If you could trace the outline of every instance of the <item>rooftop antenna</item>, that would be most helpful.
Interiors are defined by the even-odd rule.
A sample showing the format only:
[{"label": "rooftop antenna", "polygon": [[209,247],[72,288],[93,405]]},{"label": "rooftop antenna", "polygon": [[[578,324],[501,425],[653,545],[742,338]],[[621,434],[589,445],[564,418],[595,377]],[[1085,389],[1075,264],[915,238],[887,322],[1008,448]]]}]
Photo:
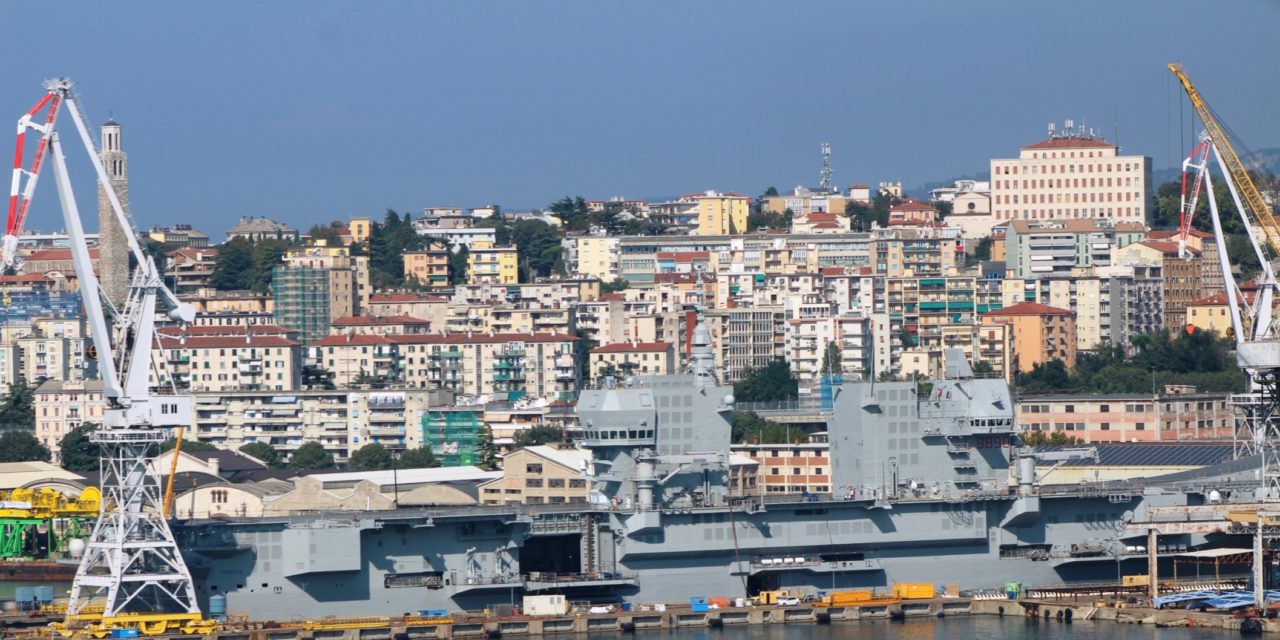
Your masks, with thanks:
[{"label": "rooftop antenna", "polygon": [[1048,122],[1048,134],[1050,138],[1054,138],[1056,130],[1056,124],[1053,122]]},{"label": "rooftop antenna", "polygon": [[820,175],[820,186],[824,192],[832,192],[831,149],[830,143],[821,143],[821,152],[823,157]]}]

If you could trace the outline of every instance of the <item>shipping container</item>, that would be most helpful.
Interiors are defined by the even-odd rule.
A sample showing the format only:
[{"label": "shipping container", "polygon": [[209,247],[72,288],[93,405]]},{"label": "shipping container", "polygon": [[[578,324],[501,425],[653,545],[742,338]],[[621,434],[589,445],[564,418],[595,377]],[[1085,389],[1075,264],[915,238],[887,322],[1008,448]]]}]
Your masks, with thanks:
[{"label": "shipping container", "polygon": [[932,584],[926,583],[900,583],[893,586],[893,594],[895,598],[906,599],[930,599],[934,597],[934,588]]}]

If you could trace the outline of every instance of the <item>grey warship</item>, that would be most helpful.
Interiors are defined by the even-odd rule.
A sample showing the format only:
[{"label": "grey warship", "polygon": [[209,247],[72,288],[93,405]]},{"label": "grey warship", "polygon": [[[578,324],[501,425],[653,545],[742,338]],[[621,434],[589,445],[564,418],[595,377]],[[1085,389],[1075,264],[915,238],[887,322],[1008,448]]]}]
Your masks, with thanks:
[{"label": "grey warship", "polygon": [[[593,488],[588,504],[498,506],[355,512],[185,522],[175,530],[195,575],[199,598],[224,597],[227,610],[259,619],[313,618],[329,615],[390,615],[427,610],[481,609],[540,593],[563,593],[572,600],[619,603],[680,602],[695,596],[741,596],[775,588],[807,593],[844,588],[886,588],[895,583],[955,584],[967,589],[998,589],[1011,582],[1042,587],[1085,584],[1146,571],[1145,534],[1126,533],[1126,523],[1145,519],[1147,508],[1203,504],[1224,487],[1239,464],[1158,481],[1049,488],[1039,486],[1035,456],[1017,447],[1011,390],[1004,380],[976,378],[958,350],[948,352],[945,377],[923,387],[914,382],[858,382],[837,386],[828,428],[833,466],[831,497],[738,495],[730,481],[730,418],[735,404],[731,388],[716,381],[708,331],[700,321],[693,334],[688,372],[633,380],[582,392],[577,409],[592,463],[582,472]],[[1180,549],[1215,543],[1212,534],[1161,535],[1161,548]]]}]

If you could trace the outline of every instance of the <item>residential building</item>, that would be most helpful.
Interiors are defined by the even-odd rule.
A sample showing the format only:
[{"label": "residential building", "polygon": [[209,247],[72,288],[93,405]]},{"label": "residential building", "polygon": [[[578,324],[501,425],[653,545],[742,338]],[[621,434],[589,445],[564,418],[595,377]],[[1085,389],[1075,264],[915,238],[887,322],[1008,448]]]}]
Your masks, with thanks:
[{"label": "residential building", "polygon": [[597,381],[605,375],[612,375],[621,377],[659,375],[666,375],[674,372],[676,359],[674,345],[667,342],[648,342],[628,341],[600,346],[590,351],[590,371],[592,380]]},{"label": "residential building", "polygon": [[353,256],[348,245],[329,246],[325,240],[318,240],[304,247],[288,250],[284,257],[284,266],[288,268],[301,268],[322,269],[328,271],[328,285],[330,321],[342,317],[364,314],[372,291],[369,272],[369,256]]},{"label": "residential building", "polygon": [[441,244],[432,244],[422,250],[403,253],[403,267],[406,280],[411,277],[420,285],[432,290],[449,288],[451,284],[449,269],[451,253],[447,247]]},{"label": "residential building", "polygon": [[1188,247],[1191,259],[1181,258],[1178,246],[1175,242],[1148,240],[1123,247],[1115,252],[1117,264],[1146,265],[1160,265],[1163,287],[1163,304],[1164,325],[1171,333],[1183,330],[1187,323],[1187,306],[1201,298],[1201,280],[1204,275],[1204,261],[1200,259],[1200,252]]},{"label": "residential building", "polygon": [[697,203],[698,226],[697,234],[705,236],[747,233],[747,220],[751,199],[746,196],[735,193],[722,193],[714,191],[707,191],[701,194],[695,194],[685,197]]},{"label": "residential building", "polygon": [[197,391],[269,390],[290,391],[301,387],[302,352],[300,343],[286,337],[280,328],[269,326],[250,327],[206,327],[179,329],[163,328],[157,331],[158,347],[166,365],[151,374],[151,384],[156,385],[174,384],[179,389]]},{"label": "residential building", "polygon": [[333,272],[326,269],[303,267],[276,267],[273,271],[272,287],[274,296],[274,317],[277,324],[297,332],[303,345],[309,344],[330,334],[330,321],[336,317],[351,316],[351,312],[334,316],[330,305],[333,298],[330,279]]},{"label": "residential building", "polygon": [[153,241],[172,248],[180,248],[203,249],[209,247],[209,238],[207,234],[194,229],[189,224],[178,224],[172,227],[153,227],[148,233],[149,239]]},{"label": "residential building", "polygon": [[[67,248],[47,248],[35,250],[25,256],[22,262],[22,274],[39,274],[71,282],[78,282],[71,256],[71,250]],[[89,249],[91,263],[96,271],[100,268],[100,251],[96,248]]]},{"label": "residential building", "polygon": [[368,314],[374,316],[390,317],[395,316],[407,316],[427,320],[433,326],[440,325],[447,312],[450,300],[439,295],[420,293],[375,293],[370,295]]},{"label": "residential building", "polygon": [[519,283],[518,256],[516,248],[511,246],[498,247],[486,242],[476,242],[471,245],[468,257],[468,282],[472,284],[492,284],[513,285]]},{"label": "residential building", "polygon": [[601,236],[590,235],[567,238],[564,242],[575,246],[573,266],[574,272],[580,278],[595,278],[607,282],[611,282],[619,277],[618,270],[618,254],[619,238],[612,236]]},{"label": "residential building", "polygon": [[107,406],[102,393],[102,382],[98,380],[78,380],[72,381],[46,380],[37,387],[34,393],[35,437],[52,452],[55,463],[60,461],[60,442],[66,434],[86,423],[101,424]]},{"label": "residential building", "polygon": [[1147,221],[1151,202],[1151,158],[1143,156],[1121,156],[1116,145],[1069,125],[1061,133],[1051,129],[1049,138],[1022,148],[1017,159],[995,159],[991,161],[992,210],[998,221],[1021,220],[1106,219],[1115,222],[1143,223]]},{"label": "residential building", "polygon": [[227,231],[227,240],[241,238],[254,242],[266,239],[270,239],[296,242],[300,238],[297,230],[284,224],[264,217],[242,216],[239,221]]},{"label": "residential building", "polygon": [[362,245],[366,243],[372,233],[373,221],[369,218],[365,218],[359,217],[350,219],[347,226],[353,242]]},{"label": "residential building", "polygon": [[483,462],[483,440],[485,426],[485,407],[481,403],[464,406],[455,406],[433,407],[422,416],[421,423],[422,434],[421,439],[425,446],[429,446],[437,459],[445,466],[471,465]]},{"label": "residential building", "polygon": [[504,456],[502,477],[481,485],[481,503],[492,505],[585,503],[591,489],[585,472],[592,459],[589,450],[544,445],[521,448]]},{"label": "residential building", "polygon": [[762,209],[766,212],[777,215],[781,215],[790,210],[795,218],[804,218],[813,213],[826,213],[843,215],[847,204],[852,201],[847,195],[836,192],[816,190],[801,186],[796,186],[790,195],[765,196],[762,200]]},{"label": "residential building", "polygon": [[334,335],[351,334],[378,335],[382,336],[397,334],[422,334],[431,332],[430,321],[414,317],[402,315],[392,316],[356,316],[340,318],[332,322],[331,329]]},{"label": "residential building", "polygon": [[212,275],[218,250],[214,248],[184,248],[176,249],[167,253],[165,263],[166,277],[173,282],[174,293],[181,294],[195,292],[209,287],[209,280]]},{"label": "residential building", "polygon": [[346,333],[313,340],[308,346],[308,357],[334,376],[333,383],[340,388],[362,385],[392,383],[399,380],[399,362],[397,345],[390,337],[383,335]]},{"label": "residential building", "polygon": [[[747,457],[758,464],[757,474],[759,489],[764,495],[779,494],[798,494],[819,495],[832,494],[830,448],[824,434],[803,443],[789,443],[763,444],[758,442],[758,438],[748,444],[731,444],[731,453]],[[804,435],[797,429],[797,439]],[[746,436],[751,441],[751,433]]]},{"label": "residential building", "polygon": [[1012,334],[1012,359],[1014,372],[1029,372],[1038,364],[1046,363],[1054,359],[1063,361],[1069,370],[1075,366],[1077,350],[1075,314],[1071,311],[1031,302],[1023,302],[981,314],[982,325],[1008,325]]},{"label": "residential building", "polygon": [[230,391],[193,393],[195,429],[186,436],[226,449],[237,449],[246,443],[263,442],[270,444],[287,457],[304,443],[317,442],[342,462],[355,450],[367,444],[376,443],[395,451],[422,447],[421,416],[432,406],[440,405],[446,400],[441,396],[425,390],[390,390],[299,390],[284,394],[272,391]]},{"label": "residential building", "polygon": [[1072,276],[1082,268],[1112,265],[1112,255],[1114,251],[1144,239],[1147,229],[1139,222],[1115,222],[1086,219],[1020,220],[1009,222],[1005,239],[1006,255],[1005,259],[1009,272],[1016,278],[1032,278],[1048,276]]},{"label": "residential building", "polygon": [[1024,431],[1062,432],[1089,443],[1106,442],[1122,442],[1227,440],[1235,437],[1235,417],[1228,400],[1228,394],[1196,393],[1194,389],[1182,390],[1171,386],[1158,396],[1150,394],[1056,394],[1020,397],[1015,405],[1015,423]]},{"label": "residential building", "polygon": [[576,359],[575,337],[563,334],[513,334],[473,332],[423,335],[388,336],[397,345],[403,381],[412,387],[449,390],[458,395],[483,396],[499,400],[515,400],[525,397],[572,400],[579,383],[579,366]]},{"label": "residential building", "polygon": [[273,294],[268,293],[264,294],[248,290],[221,291],[207,287],[179,295],[181,300],[192,305],[198,317],[208,314],[271,314],[275,307]]},{"label": "residential building", "polygon": [[890,206],[888,224],[896,226],[926,226],[938,222],[940,212],[933,205],[908,198],[897,201]]}]

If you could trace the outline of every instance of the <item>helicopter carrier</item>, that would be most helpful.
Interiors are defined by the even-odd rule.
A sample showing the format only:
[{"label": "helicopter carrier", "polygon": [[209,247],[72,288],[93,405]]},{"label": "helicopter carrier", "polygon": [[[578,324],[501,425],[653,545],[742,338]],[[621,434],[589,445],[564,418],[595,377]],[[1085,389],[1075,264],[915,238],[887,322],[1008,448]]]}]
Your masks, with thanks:
[{"label": "helicopter carrier", "polygon": [[[729,478],[730,418],[735,405],[731,387],[717,383],[707,328],[695,327],[688,373],[635,380],[582,393],[577,409],[591,463],[582,471],[593,487],[589,504],[498,506],[334,513],[182,523],[175,531],[195,579],[204,610],[214,597],[230,611],[258,619],[344,615],[382,615],[429,610],[477,609],[519,601],[523,595],[558,593],[578,601],[626,603],[677,602],[696,596],[742,596],[773,588],[800,591],[884,587],[903,582],[954,584],[967,589],[997,589],[1013,581],[1033,586],[1081,585],[1146,571],[1146,534],[1127,532],[1126,523],[1145,520],[1147,508],[1204,504],[1230,494],[1232,480],[1252,477],[1248,460],[1145,483],[1040,487],[1037,456],[1016,446],[1013,400],[1004,380],[976,378],[958,350],[948,352],[946,376],[925,386],[912,382],[847,383],[835,388],[829,430],[833,495],[825,497],[734,495]],[[1161,550],[1168,552],[1217,543],[1212,533],[1160,536]]]}]

